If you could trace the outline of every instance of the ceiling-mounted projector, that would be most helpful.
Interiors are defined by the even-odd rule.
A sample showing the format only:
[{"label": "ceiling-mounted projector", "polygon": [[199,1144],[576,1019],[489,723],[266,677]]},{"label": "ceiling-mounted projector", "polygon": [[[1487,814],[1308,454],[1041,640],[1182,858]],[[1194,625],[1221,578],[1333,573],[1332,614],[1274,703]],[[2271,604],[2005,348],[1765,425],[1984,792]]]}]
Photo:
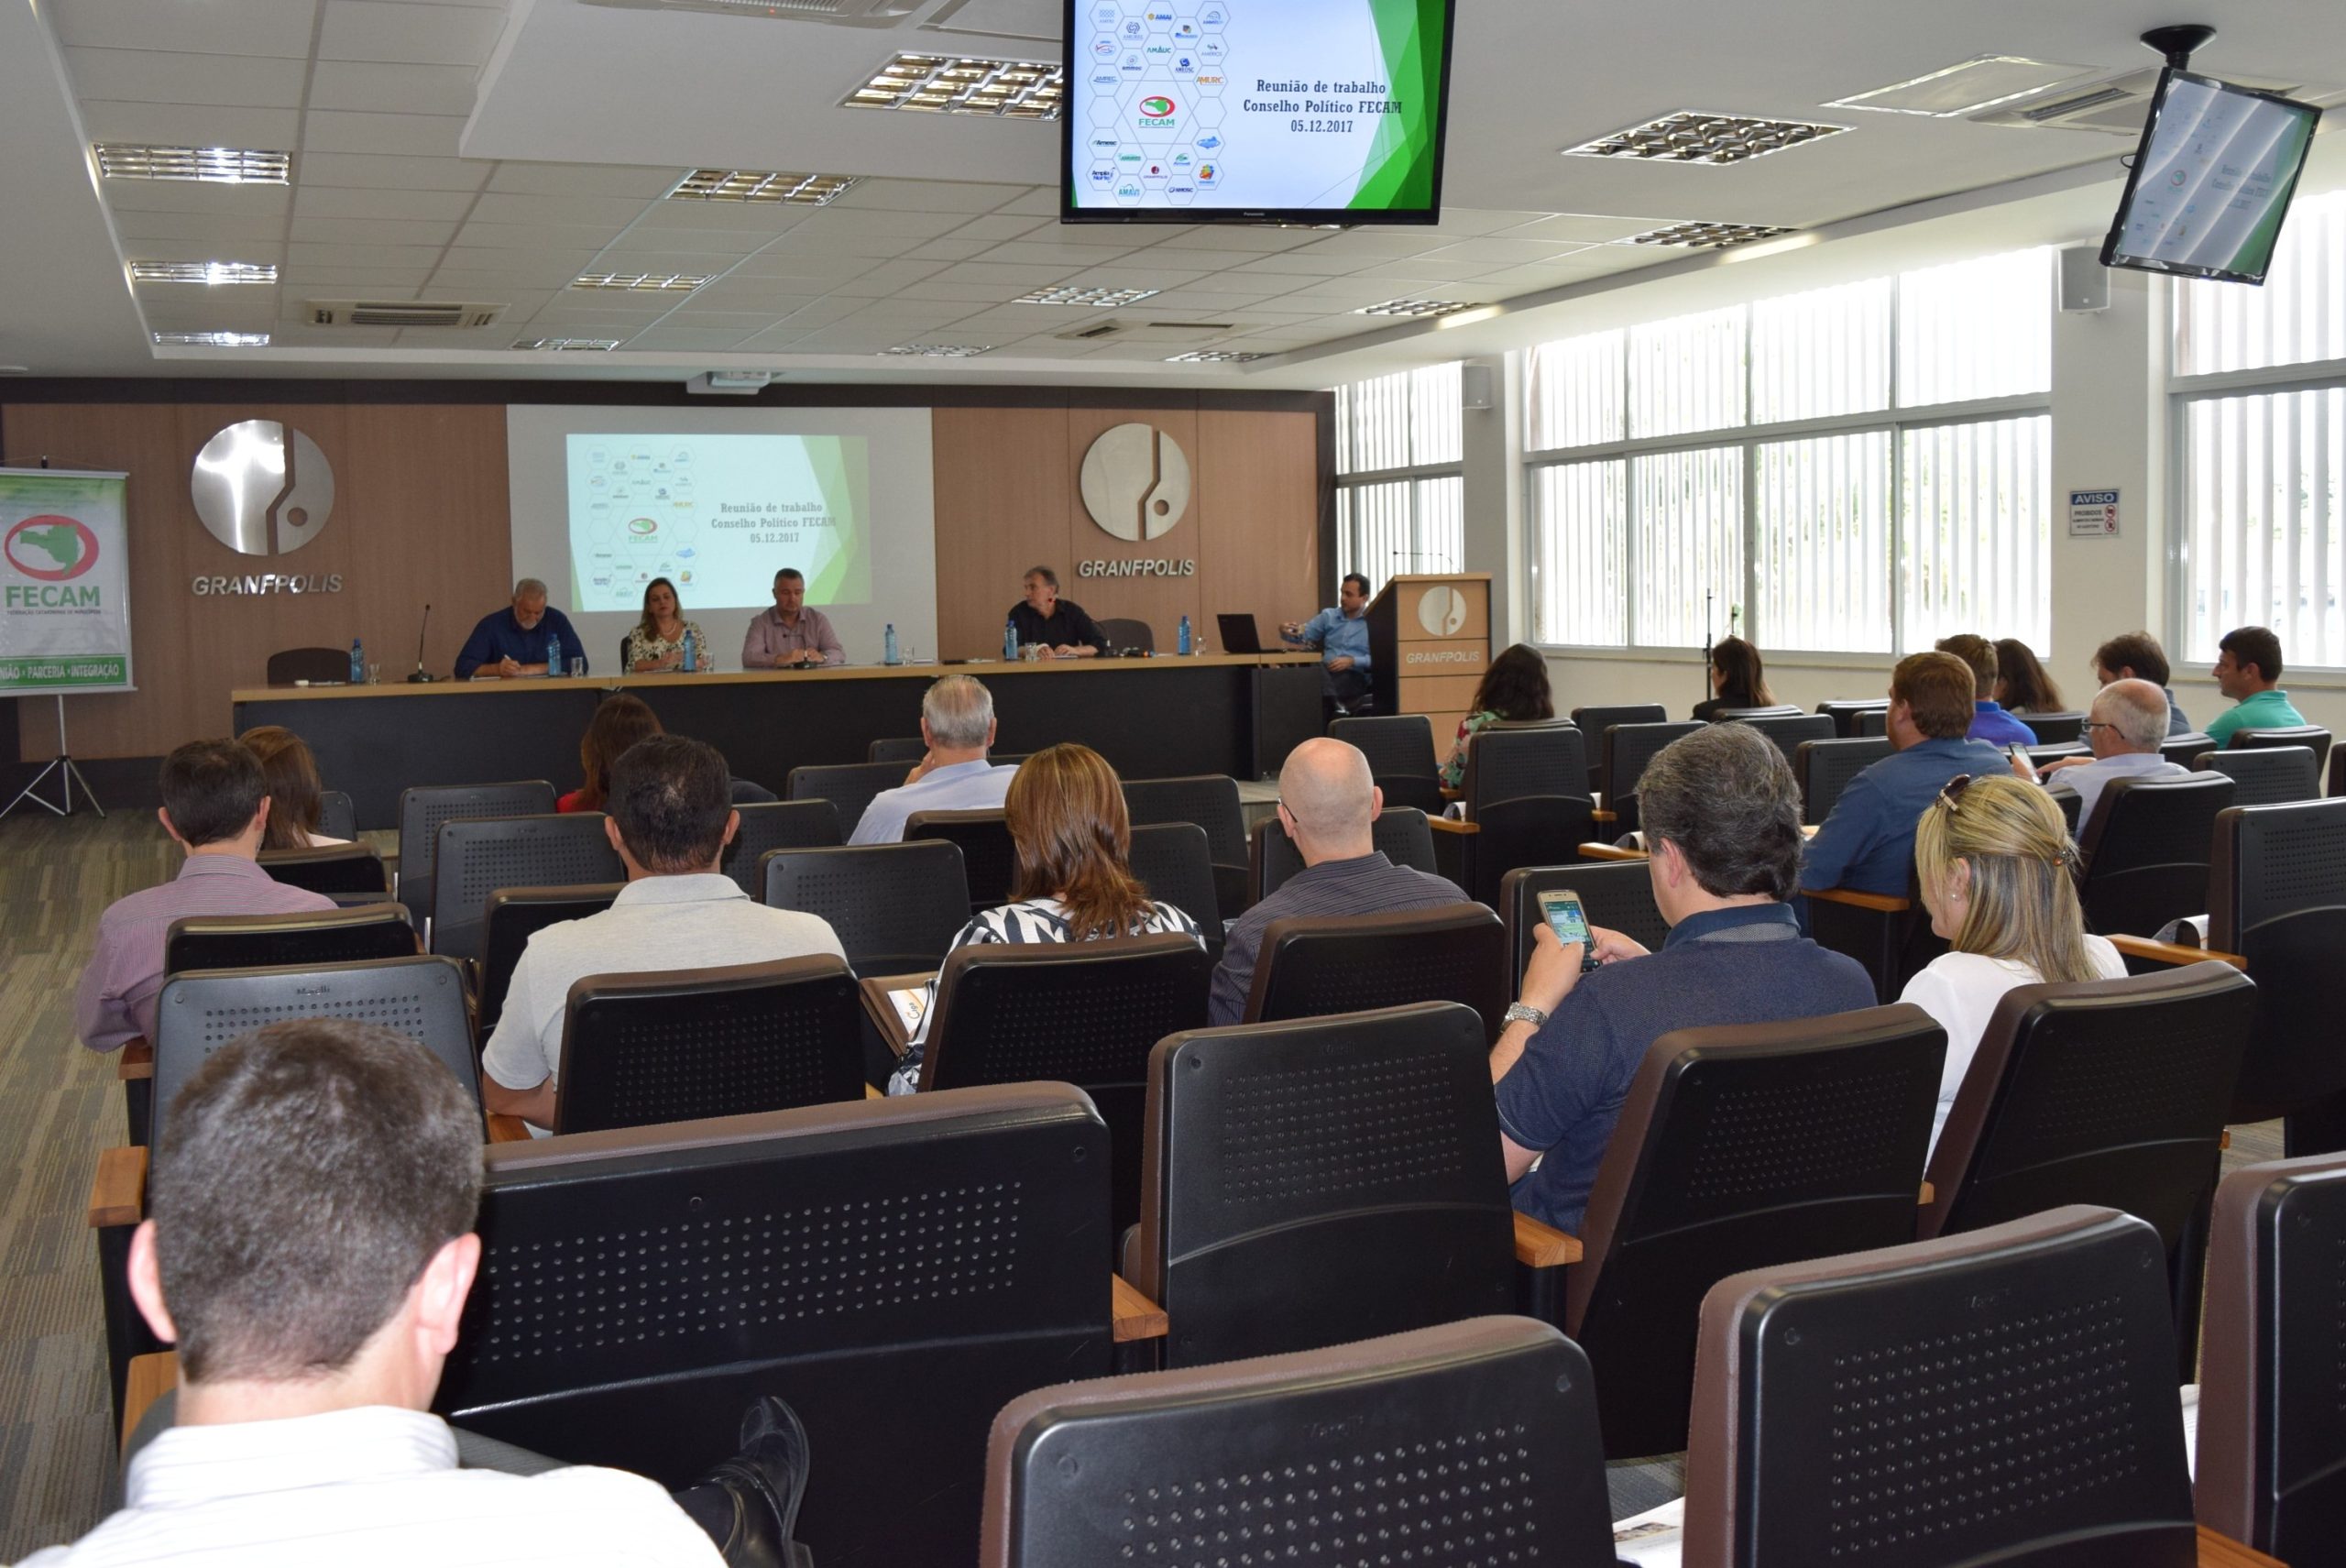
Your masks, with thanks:
[{"label": "ceiling-mounted projector", "polygon": [[685,390],[692,395],[755,395],[774,378],[775,373],[764,370],[710,371],[695,376],[685,383]]},{"label": "ceiling-mounted projector", "polygon": [[618,8],[652,11],[674,11],[784,19],[807,20],[850,27],[887,27],[920,8],[927,0],[582,0],[585,4]]}]

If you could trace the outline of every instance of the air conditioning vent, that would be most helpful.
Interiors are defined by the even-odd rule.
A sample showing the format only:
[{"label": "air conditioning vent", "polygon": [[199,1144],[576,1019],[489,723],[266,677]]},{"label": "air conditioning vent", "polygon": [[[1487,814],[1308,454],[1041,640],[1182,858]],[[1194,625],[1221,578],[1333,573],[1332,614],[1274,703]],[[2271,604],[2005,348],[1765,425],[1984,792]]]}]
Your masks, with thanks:
[{"label": "air conditioning vent", "polygon": [[[2140,136],[2160,73],[2154,67],[2090,84],[2066,83],[2032,100],[2003,104],[1967,117],[1976,123],[2023,128],[2043,127],[2095,131],[2134,138]],[[2302,99],[2326,100],[2331,90],[2260,79],[2226,76],[2226,80],[2254,89]]]},{"label": "air conditioning vent", "polygon": [[1113,320],[1110,320],[1054,335],[1062,340],[1072,341],[1088,341],[1102,339],[1127,331],[1125,324]]},{"label": "air conditioning vent", "polygon": [[309,324],[314,326],[465,328],[479,328],[496,323],[505,305],[440,302],[311,301],[307,304]]}]

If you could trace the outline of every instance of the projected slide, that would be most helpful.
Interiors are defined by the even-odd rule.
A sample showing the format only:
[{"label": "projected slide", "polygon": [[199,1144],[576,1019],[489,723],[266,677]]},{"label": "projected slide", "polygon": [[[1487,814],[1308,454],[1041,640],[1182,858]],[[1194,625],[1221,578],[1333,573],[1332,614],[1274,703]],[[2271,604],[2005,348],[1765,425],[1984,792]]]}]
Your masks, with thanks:
[{"label": "projected slide", "polygon": [[1421,212],[1433,205],[1448,0],[1075,0],[1067,179],[1073,214],[1212,209]]},{"label": "projected slide", "polygon": [[712,609],[768,607],[774,572],[792,565],[806,577],[808,603],[859,606],[871,601],[868,442],[859,435],[571,433],[566,436],[568,527],[576,611],[639,611],[645,585],[663,576],[674,582],[687,615]]}]

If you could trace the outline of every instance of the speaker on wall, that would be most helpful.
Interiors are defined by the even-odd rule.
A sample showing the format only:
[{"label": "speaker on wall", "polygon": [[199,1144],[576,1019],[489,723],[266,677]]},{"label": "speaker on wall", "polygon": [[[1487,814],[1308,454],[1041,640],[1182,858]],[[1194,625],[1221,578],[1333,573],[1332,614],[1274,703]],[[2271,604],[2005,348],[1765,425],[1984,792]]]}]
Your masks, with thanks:
[{"label": "speaker on wall", "polygon": [[1468,410],[1488,410],[1494,406],[1495,388],[1495,375],[1492,366],[1469,363],[1461,367],[1462,407]]},{"label": "speaker on wall", "polygon": [[2090,313],[2108,309],[2110,302],[2108,269],[2101,264],[2097,247],[2077,245],[2059,251],[2059,309],[2066,313]]}]

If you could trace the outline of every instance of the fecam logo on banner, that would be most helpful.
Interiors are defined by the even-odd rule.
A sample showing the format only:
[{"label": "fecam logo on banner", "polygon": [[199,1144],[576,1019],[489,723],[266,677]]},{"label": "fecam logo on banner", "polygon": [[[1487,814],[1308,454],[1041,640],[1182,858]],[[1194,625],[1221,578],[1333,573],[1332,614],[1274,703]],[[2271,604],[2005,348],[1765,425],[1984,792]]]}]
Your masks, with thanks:
[{"label": "fecam logo on banner", "polygon": [[48,582],[66,581],[82,576],[97,563],[100,543],[92,530],[76,519],[53,513],[27,518],[9,530],[0,548],[9,565],[23,576]]}]

